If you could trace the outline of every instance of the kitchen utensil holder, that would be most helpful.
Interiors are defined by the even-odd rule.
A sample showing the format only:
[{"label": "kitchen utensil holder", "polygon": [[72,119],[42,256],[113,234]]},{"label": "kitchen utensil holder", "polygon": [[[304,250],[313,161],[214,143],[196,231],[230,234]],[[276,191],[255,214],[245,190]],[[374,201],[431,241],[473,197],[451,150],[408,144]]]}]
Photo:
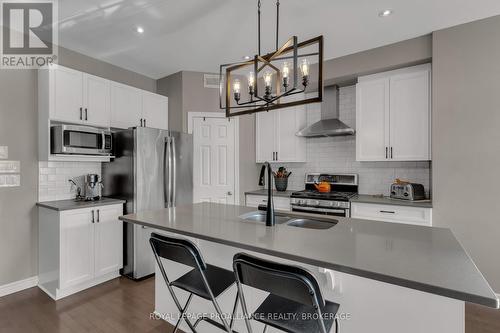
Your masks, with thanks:
[{"label": "kitchen utensil holder", "polygon": [[285,191],[287,190],[288,182],[288,178],[280,178],[274,177],[275,185],[277,191]]}]

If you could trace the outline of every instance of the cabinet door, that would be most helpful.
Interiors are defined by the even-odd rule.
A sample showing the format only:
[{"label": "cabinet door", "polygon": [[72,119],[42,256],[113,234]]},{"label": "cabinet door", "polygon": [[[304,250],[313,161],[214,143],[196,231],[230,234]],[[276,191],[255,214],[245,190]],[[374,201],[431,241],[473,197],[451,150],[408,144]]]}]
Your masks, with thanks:
[{"label": "cabinet door", "polygon": [[140,120],[142,117],[142,95],[140,90],[132,87],[117,83],[111,82],[111,127],[122,128],[124,129],[141,125]]},{"label": "cabinet door", "polygon": [[123,208],[120,204],[119,206],[104,206],[95,209],[96,218],[95,229],[95,277],[117,271],[123,267],[123,226],[122,221],[118,220],[118,217],[123,214]]},{"label": "cabinet door", "polygon": [[268,112],[260,112],[256,114],[256,162],[261,163],[267,161],[272,162],[274,159],[274,154],[276,151],[276,138],[277,134],[276,121],[276,111],[272,111]]},{"label": "cabinet door", "polygon": [[110,127],[110,81],[93,75],[85,74],[84,77],[84,85],[85,111],[85,119],[87,124],[105,127]]},{"label": "cabinet door", "polygon": [[61,213],[60,242],[60,284],[59,288],[63,289],[92,279],[94,268],[94,225],[91,218],[91,210],[86,209],[68,211]]},{"label": "cabinet door", "polygon": [[146,122],[146,127],[149,127],[163,129],[168,129],[168,98],[160,95],[144,91],[142,93],[142,115]]},{"label": "cabinet door", "polygon": [[[277,119],[276,127],[275,131],[277,132],[277,146],[276,150],[277,154],[277,161],[282,162],[305,162],[306,158],[306,138],[295,136],[298,131],[306,126],[306,109],[304,105],[294,107],[286,108],[275,111]],[[303,94],[293,95],[294,99],[303,98]]]},{"label": "cabinet door", "polygon": [[83,73],[78,71],[60,66],[52,71],[52,95],[54,99],[53,106],[50,111],[51,118],[54,119],[76,123],[80,123],[83,122]]},{"label": "cabinet door", "polygon": [[417,72],[395,75],[390,78],[390,144],[392,151],[392,160],[405,161],[430,160],[430,142],[429,138],[430,134],[430,69],[425,69]]},{"label": "cabinet door", "polygon": [[357,161],[382,161],[386,160],[388,156],[389,138],[389,78],[383,78],[359,82],[356,87],[356,157]]}]

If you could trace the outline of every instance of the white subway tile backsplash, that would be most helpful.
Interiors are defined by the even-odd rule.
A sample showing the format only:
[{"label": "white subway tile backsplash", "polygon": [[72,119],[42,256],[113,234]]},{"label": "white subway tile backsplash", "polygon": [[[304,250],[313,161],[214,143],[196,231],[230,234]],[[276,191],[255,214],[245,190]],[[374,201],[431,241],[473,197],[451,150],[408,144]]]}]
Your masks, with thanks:
[{"label": "white subway tile backsplash", "polygon": [[[380,194],[389,195],[389,187],[395,178],[399,178],[423,184],[428,193],[430,186],[430,162],[356,162],[355,137],[337,137],[333,138],[307,138],[307,163],[294,163],[284,164],[292,174],[289,179],[289,190],[303,190],[305,173],[318,172],[357,173],[359,177],[359,192],[363,194]],[[339,118],[348,125],[355,129],[355,111],[356,105],[355,86],[341,88],[339,94]],[[321,119],[320,104],[308,105],[307,120],[309,125]]]},{"label": "white subway tile backsplash", "polygon": [[43,161],[39,163],[39,201],[61,200],[74,198],[76,195],[76,187],[68,181],[72,178],[79,186],[83,188],[85,174],[93,173],[101,175],[101,163],[97,162],[43,162]]}]

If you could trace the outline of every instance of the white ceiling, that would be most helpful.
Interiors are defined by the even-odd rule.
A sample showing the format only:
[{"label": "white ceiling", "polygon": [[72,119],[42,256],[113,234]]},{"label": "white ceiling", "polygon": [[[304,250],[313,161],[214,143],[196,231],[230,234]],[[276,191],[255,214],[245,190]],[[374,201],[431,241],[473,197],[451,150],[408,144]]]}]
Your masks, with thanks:
[{"label": "white ceiling", "polygon": [[[59,45],[157,79],[180,70],[189,70],[217,72],[219,64],[237,61],[245,55],[252,55],[256,53],[257,42],[256,11],[257,0],[60,0],[59,5]],[[433,31],[471,21],[500,14],[500,0],[281,0],[281,11],[280,44],[294,34],[302,40],[323,34],[325,38],[325,60],[427,34]],[[270,51],[274,48],[275,0],[262,0],[263,18],[263,51]],[[385,18],[378,17],[378,13],[385,8],[393,9],[394,14]],[[135,31],[136,26],[144,26],[145,32],[142,36]]]}]

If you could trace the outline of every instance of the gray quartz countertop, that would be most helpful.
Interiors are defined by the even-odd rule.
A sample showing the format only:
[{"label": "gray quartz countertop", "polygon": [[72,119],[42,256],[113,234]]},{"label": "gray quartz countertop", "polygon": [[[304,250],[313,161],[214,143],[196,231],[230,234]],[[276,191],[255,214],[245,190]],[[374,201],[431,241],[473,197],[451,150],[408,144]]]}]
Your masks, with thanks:
[{"label": "gray quartz countertop", "polygon": [[40,202],[36,204],[37,206],[58,211],[73,210],[73,209],[88,208],[103,206],[109,205],[122,204],[126,202],[125,200],[114,199],[110,198],[102,198],[101,200],[95,201],[76,201],[75,199]]},{"label": "gray quartz countertop", "polygon": [[[279,191],[273,190],[273,196],[278,197],[291,197],[291,194],[297,191],[289,191],[291,190],[283,191]],[[260,190],[248,191],[244,193],[247,195],[256,195],[267,196],[267,189],[261,189]]]},{"label": "gray quartz countertop", "polygon": [[387,197],[371,195],[364,195],[360,194],[350,199],[351,202],[377,204],[392,205],[413,207],[424,208],[432,208],[432,201],[430,200],[414,201],[394,199]]},{"label": "gray quartz countertop", "polygon": [[[449,229],[408,225],[335,217],[339,222],[332,228],[325,230],[304,229],[282,224],[267,228],[264,223],[245,221],[238,216],[254,211],[255,208],[240,206],[209,203],[200,203],[122,216],[121,220],[165,231],[171,232],[300,262],[401,286],[456,299],[498,308],[499,300],[473,262]],[[285,212],[289,216],[316,216],[308,214]]]}]

